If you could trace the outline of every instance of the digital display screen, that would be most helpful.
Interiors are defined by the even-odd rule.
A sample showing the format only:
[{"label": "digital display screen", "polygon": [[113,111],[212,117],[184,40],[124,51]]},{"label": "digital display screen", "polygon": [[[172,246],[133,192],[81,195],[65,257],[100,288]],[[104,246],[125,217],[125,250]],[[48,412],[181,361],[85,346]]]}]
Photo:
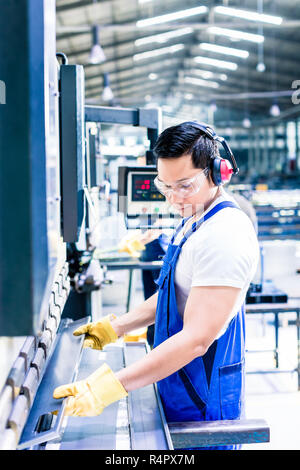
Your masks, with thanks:
[{"label": "digital display screen", "polygon": [[132,201],[164,201],[165,197],[158,191],[154,184],[154,180],[156,176],[156,174],[147,173],[149,174],[132,174]]}]

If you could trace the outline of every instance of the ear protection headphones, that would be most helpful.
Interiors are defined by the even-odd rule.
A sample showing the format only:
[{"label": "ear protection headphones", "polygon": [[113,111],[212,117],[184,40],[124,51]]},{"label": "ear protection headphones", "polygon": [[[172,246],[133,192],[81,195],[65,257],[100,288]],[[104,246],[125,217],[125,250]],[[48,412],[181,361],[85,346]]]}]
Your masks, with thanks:
[{"label": "ear protection headphones", "polygon": [[221,158],[218,156],[211,157],[210,169],[211,173],[211,178],[215,185],[220,186],[230,181],[232,174],[238,174],[239,170],[234,156],[229,146],[224,138],[217,135],[213,129],[208,125],[194,121],[190,122],[186,122],[185,124],[189,124],[200,130],[208,137],[212,140],[221,143],[227,155],[228,159]]}]

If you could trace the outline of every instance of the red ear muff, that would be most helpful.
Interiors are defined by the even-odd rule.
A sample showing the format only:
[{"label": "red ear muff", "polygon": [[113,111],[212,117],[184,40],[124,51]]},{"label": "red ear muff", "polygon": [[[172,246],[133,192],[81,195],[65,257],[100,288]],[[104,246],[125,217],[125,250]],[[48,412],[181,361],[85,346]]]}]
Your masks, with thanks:
[{"label": "red ear muff", "polygon": [[220,167],[220,172],[222,184],[229,182],[233,173],[233,169],[230,162],[228,160],[222,159],[221,158]]},{"label": "red ear muff", "polygon": [[213,181],[215,185],[219,186],[230,181],[232,175],[234,171],[229,160],[223,159],[217,157],[212,160],[211,176]]}]

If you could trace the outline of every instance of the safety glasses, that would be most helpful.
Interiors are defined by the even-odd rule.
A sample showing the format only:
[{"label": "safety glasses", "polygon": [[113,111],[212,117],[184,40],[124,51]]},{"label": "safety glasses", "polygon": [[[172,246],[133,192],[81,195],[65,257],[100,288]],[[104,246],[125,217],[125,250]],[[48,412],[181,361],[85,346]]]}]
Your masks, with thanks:
[{"label": "safety glasses", "polygon": [[154,179],[154,183],[156,187],[160,193],[167,197],[171,197],[171,194],[175,193],[183,198],[189,197],[198,192],[203,185],[203,180],[202,175],[207,176],[208,169],[207,168],[199,172],[194,177],[186,179],[172,185],[168,185],[163,182],[159,180],[158,176]]}]

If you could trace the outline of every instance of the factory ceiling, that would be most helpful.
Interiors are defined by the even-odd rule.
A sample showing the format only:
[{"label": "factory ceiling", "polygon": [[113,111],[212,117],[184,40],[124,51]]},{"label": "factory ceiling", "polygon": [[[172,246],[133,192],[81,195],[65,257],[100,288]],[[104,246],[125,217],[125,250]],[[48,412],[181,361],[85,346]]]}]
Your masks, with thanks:
[{"label": "factory ceiling", "polygon": [[[225,120],[239,126],[243,117],[251,116],[260,121],[273,120],[281,117],[298,115],[299,107],[292,97],[300,86],[300,63],[299,59],[300,33],[300,2],[296,0],[226,0],[222,1],[172,0],[80,0],[57,0],[57,51],[65,53],[70,64],[83,64],[85,71],[87,102],[132,107],[139,107],[159,105],[168,116],[193,118],[196,112],[223,110],[217,115],[221,124]],[[99,42],[105,57],[91,58],[92,45]],[[114,97],[102,93],[108,83]]]}]

